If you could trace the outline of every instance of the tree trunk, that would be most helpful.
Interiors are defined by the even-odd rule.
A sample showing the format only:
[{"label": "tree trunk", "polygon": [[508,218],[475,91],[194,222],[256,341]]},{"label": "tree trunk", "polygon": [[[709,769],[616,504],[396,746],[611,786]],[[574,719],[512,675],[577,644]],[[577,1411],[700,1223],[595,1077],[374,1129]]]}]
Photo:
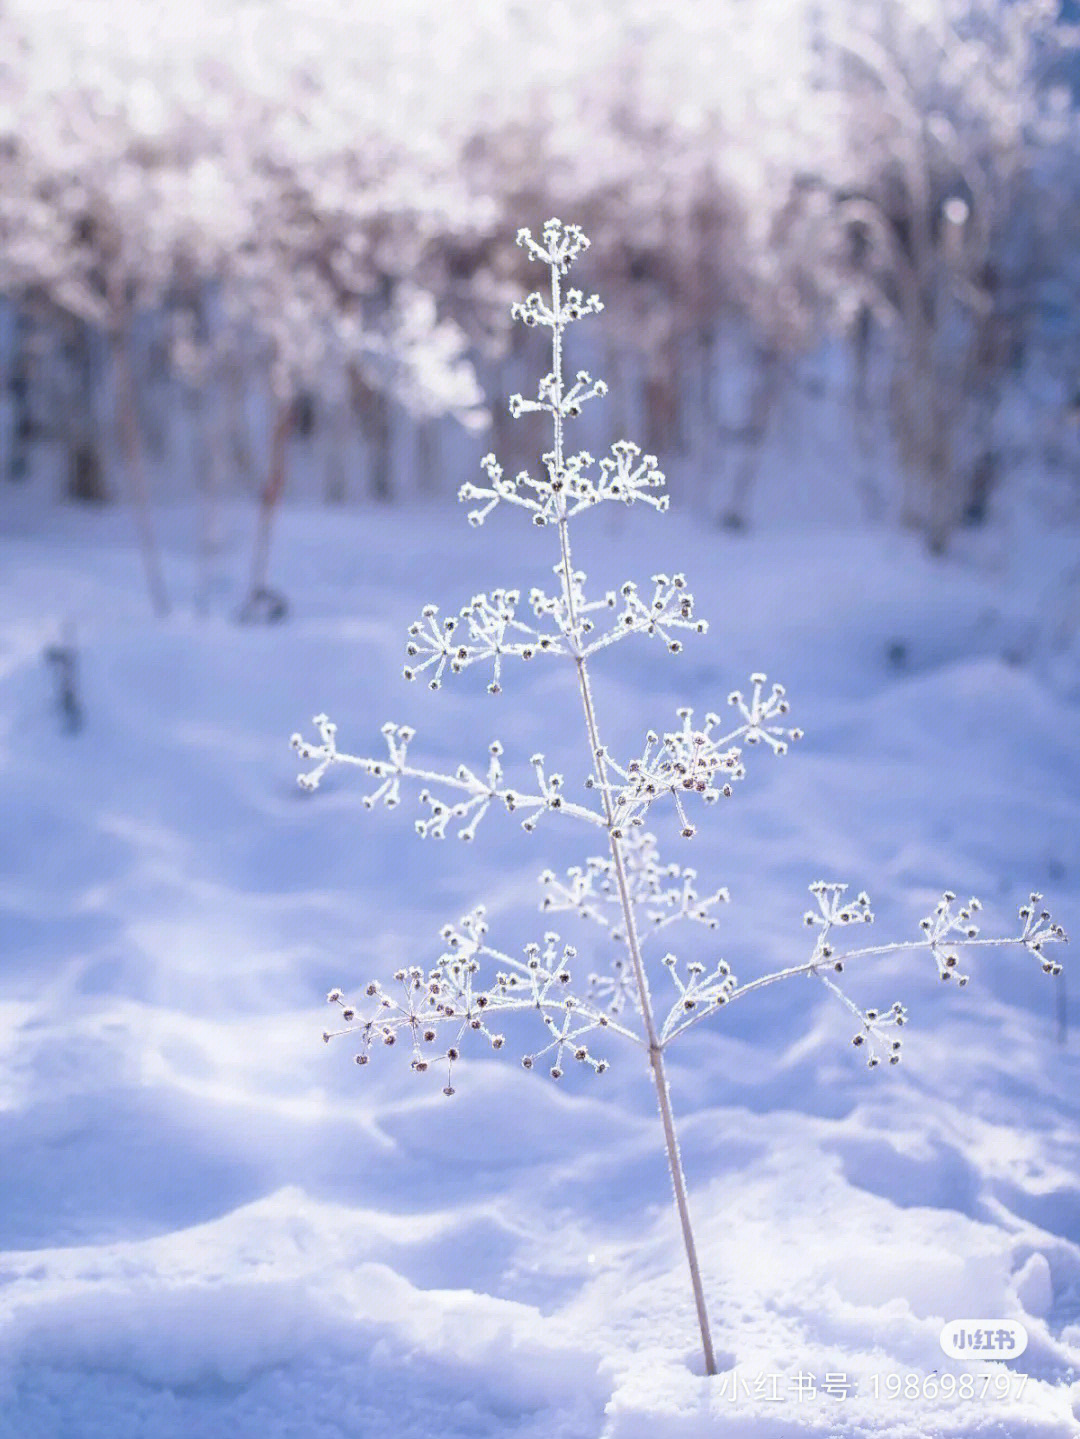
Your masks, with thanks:
[{"label": "tree trunk", "polygon": [[161,568],[149,507],[148,491],[130,351],[131,326],[130,307],[122,301],[114,311],[113,335],[117,425],[124,467],[128,482],[129,497],[137,529],[149,593],[156,615],[165,616],[170,608]]},{"label": "tree trunk", "polygon": [[296,405],[292,395],[277,402],[272,433],[267,478],[261,496],[248,593],[240,614],[242,620],[267,619],[278,620],[284,615],[284,601],[270,592],[267,584],[270,546],[274,521],[285,486],[287,475],[288,446],[296,421]]}]

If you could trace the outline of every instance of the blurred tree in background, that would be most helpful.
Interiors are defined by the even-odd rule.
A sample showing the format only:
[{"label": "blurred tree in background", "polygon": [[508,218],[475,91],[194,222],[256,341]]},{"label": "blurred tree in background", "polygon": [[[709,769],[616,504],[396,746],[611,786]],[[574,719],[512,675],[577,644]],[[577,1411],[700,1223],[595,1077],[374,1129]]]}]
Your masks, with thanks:
[{"label": "blurred tree in background", "polygon": [[[995,490],[1034,464],[1051,473],[1056,504],[1076,501],[1068,423],[1077,390],[1077,34],[1048,0],[633,0],[614,7],[488,1],[461,15],[425,0],[355,9],[317,0],[243,0],[117,7],[109,0],[6,0],[0,11],[0,464],[7,479],[82,501],[129,497],[143,527],[151,592],[167,603],[152,558],[148,496],[199,493],[211,527],[216,496],[259,495],[265,524],[252,562],[251,595],[263,587],[270,519],[285,487],[333,502],[454,493],[461,471],[453,447],[499,448],[507,463],[535,448],[527,424],[512,431],[482,398],[515,390],[530,344],[510,334],[506,235],[557,212],[594,236],[593,272],[615,315],[596,360],[620,400],[597,444],[638,426],[692,501],[733,528],[752,522],[759,476],[781,438],[812,457],[800,427],[817,405],[846,455],[838,498],[855,513],[903,520],[940,550],[958,524],[982,518]],[[798,485],[815,485],[815,466],[804,463]]]}]

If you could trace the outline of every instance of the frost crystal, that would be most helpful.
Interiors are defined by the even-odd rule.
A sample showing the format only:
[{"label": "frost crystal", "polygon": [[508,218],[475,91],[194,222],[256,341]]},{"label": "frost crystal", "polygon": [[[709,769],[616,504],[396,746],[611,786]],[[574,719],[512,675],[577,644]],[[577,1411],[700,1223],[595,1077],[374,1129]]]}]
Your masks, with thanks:
[{"label": "frost crystal", "polygon": [[632,1038],[632,1033],[613,1021],[602,1005],[573,995],[571,965],[577,950],[553,932],[544,933],[543,942],[526,945],[521,961],[486,944],[487,925],[483,907],[477,907],[454,925],[443,927],[444,951],[429,972],[414,966],[394,972],[394,987],[387,989],[377,980],[364,985],[362,1001],[347,1000],[340,989],[333,989],[326,998],[341,1010],[345,1029],[323,1033],[327,1041],[344,1032],[359,1040],[357,1063],[366,1064],[374,1047],[393,1045],[402,1037],[411,1049],[411,1067],[419,1073],[445,1065],[445,1093],[453,1094],[452,1072],[464,1042],[477,1035],[496,1051],[504,1047],[506,1037],[493,1026],[508,1012],[534,1011],[547,1030],[547,1043],[521,1058],[526,1069],[550,1055],[550,1076],[561,1078],[566,1055],[602,1074],[608,1062],[591,1054],[584,1039],[595,1030],[608,1029]]},{"label": "frost crystal", "polygon": [[425,606],[421,619],[409,627],[410,640],[406,647],[408,658],[422,657],[420,663],[405,666],[404,677],[411,680],[435,665],[435,671],[429,682],[431,689],[439,688],[447,664],[455,674],[480,661],[493,661],[492,679],[488,687],[491,693],[501,692],[501,660],[507,655],[530,659],[539,652],[560,652],[558,638],[541,632],[516,618],[520,595],[519,591],[497,589],[491,595],[477,594],[458,614],[439,621],[435,605]]}]

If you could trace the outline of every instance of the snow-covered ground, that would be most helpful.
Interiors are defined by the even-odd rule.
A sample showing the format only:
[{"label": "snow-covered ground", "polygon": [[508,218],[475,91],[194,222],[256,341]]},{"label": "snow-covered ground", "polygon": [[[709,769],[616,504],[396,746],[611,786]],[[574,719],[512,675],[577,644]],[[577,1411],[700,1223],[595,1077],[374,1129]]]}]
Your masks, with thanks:
[{"label": "snow-covered ground", "polygon": [[[342,747],[376,754],[387,718],[416,725],[415,754],[455,765],[501,737],[512,776],[541,748],[576,794],[584,742],[570,666],[550,659],[508,670],[498,697],[470,672],[433,694],[400,679],[405,629],[428,599],[454,610],[479,589],[550,581],[551,536],[500,516],[478,533],[448,510],[285,512],[273,572],[293,606],[286,623],[259,629],[233,623],[252,515],[229,510],[208,615],[198,616],[197,516],[181,508],[163,522],[173,616],[150,619],[126,514],[11,508],[0,541],[0,1437],[7,1439],[315,1439],[505,1435],[549,1439],[786,1439],[793,1435],[1056,1439],[1080,1433],[1080,985],[1069,968],[1068,1034],[1061,1036],[1063,987],[1020,948],[975,951],[967,989],[941,985],[927,954],[889,956],[844,975],[858,1004],[906,1003],[905,1063],[870,1073],[851,1044],[852,1018],[820,984],[800,978],[747,997],[671,1050],[671,1081],[722,1374],[705,1380],[652,1091],[639,1052],[610,1043],[606,1074],[573,1071],[558,1085],[516,1063],[525,1041],[462,1059],[452,1100],[394,1051],[357,1070],[348,1039],[324,1046],[325,992],[438,958],[440,925],[485,900],[494,944],[513,952],[542,933],[535,874],[582,861],[590,837],[551,816],[530,836],[510,816],[490,814],[472,846],[418,839],[412,806],[366,813],[362,776],[334,769],[315,796],[300,791],[287,737],[322,709],[337,719]],[[581,521],[576,556],[601,588],[681,568],[712,628],[676,659],[634,637],[599,659],[593,677],[605,741],[626,757],[682,703],[713,709],[756,668],[785,683],[806,739],[784,759],[751,751],[748,780],[684,842],[668,813],[654,824],[666,852],[732,892],[716,936],[688,933],[681,954],[726,955],[741,980],[808,958],[805,886],[822,877],[871,892],[878,939],[911,939],[944,887],[983,898],[984,934],[1018,933],[1017,907],[1034,887],[1068,930],[1080,930],[1080,724],[1068,683],[1067,605],[1051,635],[1041,617],[1077,550],[1074,531],[1011,547],[985,534],[938,563],[897,533],[775,527],[733,538],[680,518],[618,513]],[[1011,1365],[946,1360],[937,1336],[951,1318],[1021,1318],[1031,1339]],[[44,652],[73,622],[86,724],[64,733]],[[600,941],[563,923],[591,963]]]}]

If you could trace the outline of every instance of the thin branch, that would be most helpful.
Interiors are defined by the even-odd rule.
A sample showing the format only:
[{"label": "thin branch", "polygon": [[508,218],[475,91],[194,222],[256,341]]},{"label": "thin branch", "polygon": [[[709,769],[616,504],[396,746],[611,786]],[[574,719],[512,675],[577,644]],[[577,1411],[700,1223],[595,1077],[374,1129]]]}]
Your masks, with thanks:
[{"label": "thin branch", "polygon": [[822,947],[820,941],[811,960],[779,970],[734,987],[725,995],[713,997],[707,1007],[687,1016],[684,1022],[670,1032],[665,1043],[689,1029],[720,1007],[777,982],[801,975],[814,975],[825,979],[829,970],[840,973],[850,961],[906,951],[929,951],[938,961],[939,974],[944,981],[955,977],[961,987],[967,983],[967,976],[958,972],[956,949],[1020,945],[1039,959],[1043,972],[1055,976],[1061,974],[1061,964],[1044,956],[1044,946],[1048,943],[1067,942],[1067,935],[1061,926],[1053,922],[1048,911],[1035,911],[1042,895],[1032,893],[1030,902],[1020,908],[1019,915],[1025,924],[1021,935],[983,938],[969,932],[949,944],[947,952],[943,952],[944,933],[935,931],[934,920],[947,915],[952,929],[954,917],[962,925],[967,924],[963,918],[947,913],[954,896],[947,896],[939,905],[934,916],[921,923],[927,932],[924,938],[856,948],[837,953],[828,946]]},{"label": "thin branch", "polygon": [[539,794],[523,793],[502,783],[501,745],[497,740],[490,743],[487,775],[482,778],[462,763],[452,775],[408,764],[407,747],[416,732],[410,727],[387,723],[382,729],[390,751],[387,759],[354,756],[337,749],[335,724],[325,714],[313,717],[322,743],[315,744],[294,733],[290,743],[301,759],[318,761],[315,768],[297,778],[302,788],[316,790],[327,770],[334,764],[352,765],[382,782],[374,792],[364,797],[364,807],[371,808],[380,802],[390,809],[399,804],[402,779],[416,780],[464,792],[469,798],[456,804],[439,799],[423,788],[418,799],[430,808],[430,818],[415,821],[421,837],[443,838],[450,819],[472,816],[468,825],[457,832],[460,838],[470,840],[493,801],[499,801],[509,812],[528,811],[521,825],[531,832],[544,812],[560,812],[602,827],[605,820],[595,811],[566,799],[562,793],[562,775],[545,773],[542,755],[532,756]]}]

